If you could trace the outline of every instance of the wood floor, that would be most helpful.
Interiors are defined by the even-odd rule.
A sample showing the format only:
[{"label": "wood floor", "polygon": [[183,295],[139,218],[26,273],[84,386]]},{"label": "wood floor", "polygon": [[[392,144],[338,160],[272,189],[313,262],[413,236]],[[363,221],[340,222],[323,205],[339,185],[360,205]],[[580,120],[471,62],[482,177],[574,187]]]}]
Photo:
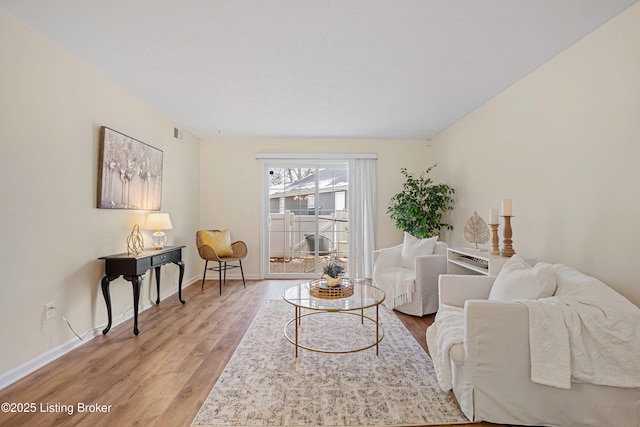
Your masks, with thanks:
[{"label": "wood floor", "polygon": [[[133,335],[131,319],[113,329],[105,336],[100,336],[4,389],[0,391],[0,402],[36,403],[36,413],[0,413],[0,426],[189,426],[263,302],[267,299],[280,298],[283,290],[300,281],[268,280],[247,282],[247,288],[243,289],[241,280],[229,280],[220,297],[217,281],[207,281],[203,292],[198,281],[182,291],[187,303],[183,306],[174,295],[142,313],[139,318],[140,336]],[[433,321],[433,316],[419,318],[397,314],[422,346],[426,349],[425,328]],[[107,406],[108,412],[78,412],[78,404]],[[63,410],[70,408],[74,411],[71,416]],[[468,424],[474,426],[487,424]]]}]

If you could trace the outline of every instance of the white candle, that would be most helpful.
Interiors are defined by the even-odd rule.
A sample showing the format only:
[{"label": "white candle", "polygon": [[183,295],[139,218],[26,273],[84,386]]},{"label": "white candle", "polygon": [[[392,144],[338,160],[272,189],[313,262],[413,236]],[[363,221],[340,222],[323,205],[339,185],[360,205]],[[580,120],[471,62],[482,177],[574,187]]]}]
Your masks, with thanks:
[{"label": "white candle", "polygon": [[502,202],[502,216],[512,216],[512,200],[510,199],[503,199]]},{"label": "white candle", "polygon": [[499,223],[498,214],[498,209],[496,208],[492,209],[490,209],[489,212],[490,224],[494,225]]}]

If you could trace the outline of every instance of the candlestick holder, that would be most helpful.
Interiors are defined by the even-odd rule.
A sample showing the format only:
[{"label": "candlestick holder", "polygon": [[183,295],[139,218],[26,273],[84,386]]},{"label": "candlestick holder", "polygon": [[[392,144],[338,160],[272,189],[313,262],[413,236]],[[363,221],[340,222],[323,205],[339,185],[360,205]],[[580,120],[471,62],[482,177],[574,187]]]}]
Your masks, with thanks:
[{"label": "candlestick holder", "polygon": [[503,244],[504,243],[502,250],[500,251],[500,255],[504,257],[509,257],[514,256],[515,252],[512,246],[512,238],[511,240],[512,235],[511,220],[512,216],[510,214],[509,216],[503,215],[504,221],[505,223],[503,232],[504,236]]},{"label": "candlestick holder", "polygon": [[493,255],[498,255],[500,254],[499,247],[499,243],[498,228],[499,224],[488,224],[491,228],[492,234],[492,249],[490,253]]}]

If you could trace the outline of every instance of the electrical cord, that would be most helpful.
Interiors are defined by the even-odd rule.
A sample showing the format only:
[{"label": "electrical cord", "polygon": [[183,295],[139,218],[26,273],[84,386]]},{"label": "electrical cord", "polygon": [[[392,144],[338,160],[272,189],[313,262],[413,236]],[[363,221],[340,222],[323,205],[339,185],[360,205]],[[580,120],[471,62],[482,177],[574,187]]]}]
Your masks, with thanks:
[{"label": "electrical cord", "polygon": [[127,319],[126,317],[126,313],[130,310],[134,309],[132,308],[134,307],[130,306],[124,309],[121,316],[121,320],[119,324],[113,328],[111,329],[114,331],[118,329],[122,324],[124,324]]},{"label": "electrical cord", "polygon": [[53,308],[67,324],[69,328],[80,341],[84,341],[85,336],[91,332],[101,329],[101,327],[98,327],[91,329],[83,334],[82,336],[78,335],[71,325],[70,323],[63,314],[58,308],[54,306]]},{"label": "electrical cord", "polygon": [[[66,323],[75,336],[82,342],[83,342],[88,334],[93,332],[102,330],[106,324],[93,328],[84,333],[85,334],[80,335],[76,332],[68,320],[63,314],[56,306],[50,307],[55,310]],[[126,313],[134,307],[130,306],[125,308],[122,313],[122,319],[120,323],[111,329],[113,331],[117,330],[126,320]]]},{"label": "electrical cord", "polygon": [[[67,324],[69,328],[77,338],[81,341],[83,341],[87,334],[101,329],[106,325],[99,326],[95,328],[89,330],[82,335],[83,336],[78,335],[70,323],[59,309],[55,306],[50,308],[53,308]],[[127,320],[126,315],[128,311],[133,309],[133,306],[129,306],[124,309],[121,316],[121,322],[110,330],[115,331]],[[151,298],[151,284],[148,288],[148,299],[151,305],[157,305],[155,301]]]}]

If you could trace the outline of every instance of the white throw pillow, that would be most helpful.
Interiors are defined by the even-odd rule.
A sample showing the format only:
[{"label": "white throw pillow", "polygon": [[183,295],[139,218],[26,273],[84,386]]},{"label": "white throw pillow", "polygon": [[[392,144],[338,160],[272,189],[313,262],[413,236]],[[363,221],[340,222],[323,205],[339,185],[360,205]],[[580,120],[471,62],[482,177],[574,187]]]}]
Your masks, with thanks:
[{"label": "white throw pillow", "polygon": [[512,301],[517,299],[532,300],[548,297],[554,294],[556,287],[556,280],[552,264],[541,262],[532,267],[517,255],[513,255],[505,264],[496,278],[488,298],[489,300],[504,301]]},{"label": "white throw pillow", "polygon": [[419,239],[404,231],[404,240],[401,254],[400,265],[402,268],[415,269],[415,259],[417,256],[428,255],[433,255],[438,236],[425,239]]}]

